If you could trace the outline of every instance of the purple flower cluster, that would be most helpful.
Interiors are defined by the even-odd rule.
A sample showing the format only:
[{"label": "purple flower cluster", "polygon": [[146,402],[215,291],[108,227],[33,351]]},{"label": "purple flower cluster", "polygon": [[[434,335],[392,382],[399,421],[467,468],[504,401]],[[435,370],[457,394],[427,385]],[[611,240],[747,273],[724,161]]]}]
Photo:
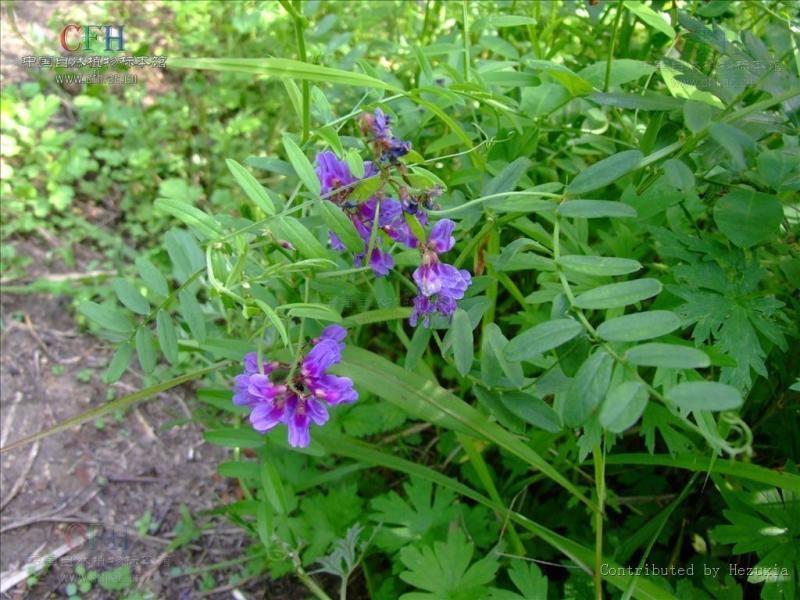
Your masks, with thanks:
[{"label": "purple flower cluster", "polygon": [[325,424],[329,418],[327,406],[354,402],[359,398],[351,379],[326,373],[330,367],[340,362],[347,330],[337,325],[331,325],[325,329],[302,360],[298,368],[285,373],[281,384],[273,380],[272,375],[277,375],[287,366],[277,362],[263,362],[260,366],[255,353],[249,353],[244,360],[244,372],[235,378],[233,403],[251,408],[250,423],[257,432],[266,433],[281,422],[288,426],[288,443],[294,447],[307,447],[310,442],[310,427],[312,423],[320,426]]},{"label": "purple flower cluster", "polygon": [[418,289],[418,294],[415,298],[410,323],[415,327],[421,316],[425,327],[429,327],[431,316],[437,313],[447,317],[452,316],[457,307],[457,301],[463,297],[471,282],[471,274],[467,271],[458,269],[452,265],[440,262],[438,254],[451,250],[455,243],[452,233],[456,224],[448,219],[441,219],[431,230],[426,244],[421,248],[422,254],[421,264],[412,274]]},{"label": "purple flower cluster", "polygon": [[[402,204],[398,200],[384,197],[372,197],[360,204],[355,204],[347,200],[352,184],[359,181],[350,171],[346,162],[339,159],[331,150],[318,153],[316,160],[316,172],[321,184],[322,193],[331,201],[341,206],[348,216],[364,243],[368,248],[377,213],[377,226],[389,239],[404,244],[410,248],[416,247],[417,243],[404,217]],[[383,247],[383,238],[379,236],[367,262],[377,276],[385,276],[394,266],[394,259]],[[345,251],[345,246],[334,233],[330,231],[329,235],[331,246],[338,251]],[[373,177],[377,172],[372,162],[366,161],[364,178]],[[363,264],[365,257],[365,252],[355,256],[356,265]]]},{"label": "purple flower cluster", "polygon": [[[387,243],[395,242],[410,248],[420,248],[422,262],[413,275],[418,288],[410,321],[414,327],[421,318],[424,327],[428,327],[432,316],[436,314],[451,317],[472,280],[469,273],[439,260],[439,255],[452,249],[455,241],[452,235],[455,224],[447,219],[439,221],[431,230],[427,239],[418,239],[414,232],[429,225],[426,211],[435,206],[434,201],[443,191],[437,186],[427,190],[417,190],[410,187],[405,165],[398,163],[398,159],[409,152],[411,144],[393,136],[389,117],[379,109],[371,113],[364,113],[360,118],[361,130],[373,152],[373,160],[364,162],[364,179],[380,175],[381,187],[372,197],[361,203],[352,202],[348,196],[359,179],[351,173],[347,163],[330,151],[319,152],[316,159],[316,173],[319,179],[323,196],[338,205],[349,218],[368,249],[376,227],[378,231],[370,256],[366,257],[364,252],[355,256],[355,265],[367,262],[377,276],[386,276],[394,266],[394,260],[385,247]],[[335,233],[329,232],[331,246],[338,251],[345,251],[345,246]],[[394,182],[398,199],[387,197],[384,190],[390,181]],[[398,171],[401,177],[392,179],[392,170]]]},{"label": "purple flower cluster", "polygon": [[390,117],[386,115],[382,110],[378,108],[372,113],[364,113],[361,118],[362,131],[371,137],[380,161],[392,164],[396,164],[399,158],[407,154],[411,148],[411,143],[407,141],[401,140],[393,136],[390,126]]}]

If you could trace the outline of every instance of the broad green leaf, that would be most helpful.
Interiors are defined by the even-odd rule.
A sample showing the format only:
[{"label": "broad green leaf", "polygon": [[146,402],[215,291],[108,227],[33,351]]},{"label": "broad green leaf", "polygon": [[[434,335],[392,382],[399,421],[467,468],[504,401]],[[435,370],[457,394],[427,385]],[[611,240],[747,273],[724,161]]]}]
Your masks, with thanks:
[{"label": "broad green leaf", "polygon": [[209,443],[225,447],[237,448],[260,448],[264,446],[265,440],[264,436],[253,430],[247,423],[241,428],[225,428],[206,431],[203,435],[204,439]]},{"label": "broad green leaf", "polygon": [[135,260],[135,264],[139,273],[148,289],[158,296],[165,297],[169,294],[169,288],[166,279],[159,270],[150,260],[143,256],[138,256]]},{"label": "broad green leaf", "polygon": [[667,368],[685,369],[704,368],[710,366],[710,360],[707,354],[698,349],[682,345],[659,343],[647,343],[629,349],[626,354],[627,360],[636,366],[645,366]]},{"label": "broad green leaf", "polygon": [[689,191],[694,189],[695,185],[695,177],[691,170],[683,161],[676,159],[669,159],[663,163],[662,167],[664,171],[664,179],[672,186],[681,191]]},{"label": "broad green leaf", "polygon": [[562,417],[566,425],[570,427],[580,427],[589,419],[605,397],[611,378],[614,362],[611,356],[603,350],[596,350],[581,366],[569,386],[561,409]]},{"label": "broad green leaf", "polygon": [[578,321],[566,318],[543,322],[523,332],[511,340],[506,347],[505,352],[508,359],[513,361],[532,360],[544,353],[565,343],[574,338],[582,332],[582,326]]},{"label": "broad green leaf", "polygon": [[581,294],[575,299],[575,305],[580,308],[587,309],[604,309],[621,307],[636,303],[652,297],[660,293],[663,287],[658,280],[645,278],[636,280],[599,286]]},{"label": "broad green leaf", "polygon": [[[505,350],[509,343],[498,326],[493,323],[489,323],[484,330],[484,341],[482,351],[483,355],[482,368],[482,374],[485,375],[486,370],[494,371],[494,361],[498,365],[509,381],[515,387],[522,387],[524,380],[523,370],[519,362],[511,361],[506,357]],[[490,355],[495,360],[490,362],[486,360]]]},{"label": "broad green leaf", "polygon": [[610,106],[623,109],[646,111],[669,111],[677,109],[681,109],[686,101],[682,99],[658,93],[649,92],[642,94],[637,93],[615,92],[604,93],[602,92],[593,92],[588,99],[602,106]]},{"label": "broad green leaf", "polygon": [[288,310],[288,314],[293,317],[303,317],[333,322],[337,323],[342,321],[341,315],[331,307],[322,304],[306,303],[293,303],[283,305],[279,308]]},{"label": "broad green leaf", "polygon": [[641,382],[627,381],[613,388],[609,391],[599,413],[599,422],[606,429],[615,433],[621,433],[635,424],[641,416],[646,406],[648,399],[648,395],[646,387]]},{"label": "broad green leaf", "polygon": [[720,122],[712,122],[709,126],[708,130],[710,135],[731,157],[735,165],[739,169],[746,169],[748,161],[746,154],[755,150],[755,142],[750,136],[740,129],[734,126]]},{"label": "broad green leaf", "polygon": [[573,197],[607,186],[635,169],[644,156],[639,150],[628,150],[620,152],[593,164],[578,174],[566,188],[566,193]]},{"label": "broad green leaf", "polygon": [[319,196],[321,192],[321,185],[313,166],[300,148],[290,136],[283,136],[283,145],[290,163],[303,184],[314,196]]},{"label": "broad green leaf", "polygon": [[411,371],[416,369],[418,363],[424,354],[428,347],[432,332],[429,328],[421,327],[417,327],[409,345],[404,362],[404,368]]},{"label": "broad green leaf", "polygon": [[459,308],[455,312],[450,330],[455,364],[458,371],[462,376],[466,376],[471,369],[474,355],[472,325],[468,315],[463,309]]},{"label": "broad green leaf", "polygon": [[250,200],[267,215],[271,216],[275,215],[275,206],[271,199],[257,179],[244,167],[233,159],[227,159],[226,164],[237,182]]},{"label": "broad green leaf", "polygon": [[637,210],[629,205],[621,202],[598,200],[569,200],[559,205],[557,209],[558,214],[565,217],[578,218],[603,218],[607,217],[616,218],[632,218],[637,216]]},{"label": "broad green leaf", "polygon": [[261,470],[257,462],[238,460],[223,462],[218,465],[217,472],[224,477],[246,479],[255,480],[259,480],[261,476]]},{"label": "broad green leaf", "polygon": [[670,39],[674,39],[676,35],[675,31],[669,23],[658,13],[642,2],[637,0],[625,0],[624,3],[625,8],[635,15],[645,23],[658,31],[667,35]]},{"label": "broad green leaf", "polygon": [[499,567],[498,558],[490,553],[472,564],[475,545],[468,541],[461,529],[449,530],[446,542],[434,542],[433,546],[425,545],[407,545],[400,549],[399,556],[400,560],[407,570],[401,572],[399,576],[402,580],[418,589],[424,590],[431,594],[404,594],[404,600],[427,598],[474,598],[485,597],[489,589],[485,586],[494,580],[495,573]]},{"label": "broad green leaf", "polygon": [[320,200],[318,203],[321,215],[326,224],[344,245],[352,252],[356,254],[364,251],[364,242],[358,233],[353,224],[340,208],[331,202],[326,200]]},{"label": "broad green leaf", "polygon": [[260,300],[256,300],[255,303],[262,311],[276,330],[285,346],[289,346],[288,334],[284,325],[280,318],[272,307]]},{"label": "broad green leaf", "polygon": [[347,150],[345,156],[345,160],[351,173],[355,178],[359,179],[363,178],[365,171],[364,161],[359,152],[353,148]]},{"label": "broad green leaf", "polygon": [[603,322],[597,329],[598,334],[606,340],[620,342],[631,342],[655,338],[668,334],[681,326],[680,318],[674,313],[670,311],[655,310],[626,315]]},{"label": "broad green leaf", "polygon": [[147,374],[153,371],[155,367],[157,358],[153,336],[149,328],[142,326],[137,331],[135,337],[135,342],[139,364],[143,372]]},{"label": "broad green leaf", "polygon": [[520,157],[505,166],[500,173],[490,180],[483,188],[480,195],[485,196],[493,195],[514,190],[516,188],[519,181],[530,167],[532,163],[528,158]]},{"label": "broad green leaf", "polygon": [[204,342],[207,334],[205,320],[200,303],[197,300],[194,293],[184,287],[179,294],[179,311],[186,322],[194,338],[199,342]]},{"label": "broad green leaf", "polygon": [[168,313],[164,310],[159,310],[156,316],[156,325],[158,341],[162,351],[165,356],[172,365],[176,364],[178,360],[178,344],[177,337],[173,322]]},{"label": "broad green leaf", "polygon": [[172,229],[165,235],[165,244],[170,258],[173,264],[174,272],[176,278],[182,285],[190,277],[198,271],[205,268],[205,254],[200,248],[194,236],[187,231],[178,229]]},{"label": "broad green leaf", "polygon": [[413,309],[406,307],[393,307],[391,308],[385,308],[368,311],[349,316],[345,318],[345,323],[353,325],[363,325],[372,323],[376,323],[409,318]]},{"label": "broad green leaf", "polygon": [[142,315],[147,315],[150,311],[150,305],[146,298],[142,295],[136,287],[127,280],[120,278],[115,278],[112,282],[112,287],[117,297],[122,304],[132,311]]},{"label": "broad green leaf", "polygon": [[119,380],[128,367],[132,357],[133,347],[129,342],[125,342],[117,348],[103,376],[104,383],[109,384],[113,383]]},{"label": "broad green leaf", "polygon": [[569,255],[562,256],[556,261],[560,266],[567,270],[578,273],[595,276],[615,276],[628,274],[639,270],[643,267],[638,261],[630,259],[611,257],[606,257],[587,255]]},{"label": "broad green leaf", "polygon": [[[651,74],[656,71],[654,66],[646,62],[630,59],[622,58],[612,60],[609,83],[612,88],[638,79]],[[604,88],[607,63],[607,61],[603,60],[592,64],[579,71],[578,75],[588,80],[597,88]]]},{"label": "broad green leaf", "polygon": [[214,218],[192,205],[182,200],[171,198],[158,198],[155,203],[155,207],[173,216],[178,219],[190,228],[197,232],[207,239],[213,239],[221,236],[223,232],[222,228]]},{"label": "broad green leaf", "polygon": [[278,514],[285,514],[288,510],[288,504],[281,476],[269,458],[262,461],[261,477],[262,487],[269,502]]},{"label": "broad green leaf", "polygon": [[499,425],[491,422],[479,411],[430,379],[408,371],[375,354],[349,345],[344,351],[342,363],[333,369],[351,378],[359,390],[369,392],[392,403],[408,414],[439,426],[490,441],[516,456],[560,485],[583,502],[591,504],[577,488],[527,444]]},{"label": "broad green leaf", "polygon": [[401,91],[394,86],[364,74],[355,72],[326,67],[302,61],[280,58],[170,58],[170,67],[204,69],[231,72],[240,72],[258,76],[277,77],[310,81],[316,83],[324,82],[328,83],[389,90],[395,92]]},{"label": "broad green leaf", "polygon": [[774,237],[777,233],[780,224],[783,219],[783,210],[779,201],[772,195],[736,187],[716,202],[714,209],[714,221],[722,233],[735,245],[742,248],[748,248]]},{"label": "broad green leaf", "polygon": [[313,234],[299,221],[293,217],[285,216],[270,224],[270,228],[278,239],[290,242],[293,247],[305,258],[327,258],[328,255],[326,250]]},{"label": "broad green leaf", "polygon": [[742,405],[743,400],[738,390],[730,385],[708,381],[698,381],[678,384],[667,390],[666,397],[669,401],[682,408],[700,411],[715,411],[734,410]]},{"label": "broad green leaf", "polygon": [[295,114],[298,119],[302,119],[303,112],[302,107],[303,100],[302,99],[302,93],[298,85],[291,79],[283,79],[282,82],[285,88]]},{"label": "broad green leaf", "polygon": [[83,301],[79,306],[79,312],[101,327],[119,333],[130,333],[133,329],[133,324],[126,313],[114,307],[104,304],[100,304],[90,301]]},{"label": "broad green leaf", "polygon": [[715,109],[707,103],[694,100],[687,100],[683,108],[683,116],[686,127],[693,133],[698,133],[707,127],[710,123]]},{"label": "broad green leaf", "polygon": [[521,560],[513,561],[508,571],[508,576],[521,593],[523,598],[530,599],[536,598],[547,599],[548,581],[546,576],[542,574],[539,568],[535,563],[525,562]]},{"label": "broad green leaf", "polygon": [[507,392],[500,395],[502,402],[507,409],[524,421],[530,424],[552,433],[556,433],[563,429],[560,418],[556,411],[547,403],[533,395],[522,392]]},{"label": "broad green leaf", "polygon": [[314,133],[318,136],[332,148],[336,154],[340,156],[344,154],[344,150],[337,131],[334,127],[328,125],[317,129]]},{"label": "broad green leaf", "polygon": [[350,199],[358,201],[365,200],[369,198],[380,188],[383,183],[379,174],[359,181],[352,189],[349,195]]}]

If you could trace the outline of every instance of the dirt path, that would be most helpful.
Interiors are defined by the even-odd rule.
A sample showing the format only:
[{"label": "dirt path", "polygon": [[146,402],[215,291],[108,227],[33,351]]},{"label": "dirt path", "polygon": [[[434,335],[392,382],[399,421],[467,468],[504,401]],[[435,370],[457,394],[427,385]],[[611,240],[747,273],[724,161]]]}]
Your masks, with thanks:
[{"label": "dirt path", "polygon": [[[198,426],[191,424],[169,425],[188,421],[191,390],[184,389],[161,395],[157,400],[113,417],[44,439],[41,443],[12,451],[2,457],[2,494],[0,568],[7,573],[95,529],[97,537],[61,560],[27,597],[42,597],[62,587],[77,561],[100,570],[128,563],[135,578],[152,569],[151,561],[161,555],[164,563],[152,574],[153,588],[175,592],[194,587],[188,578],[168,580],[169,569],[177,564],[218,562],[227,559],[242,540],[237,531],[232,535],[220,524],[193,543],[194,550],[162,557],[184,504],[193,516],[215,506],[227,485],[215,475],[215,466],[223,457],[222,450],[204,444]],[[133,376],[109,389],[99,380],[111,354],[102,342],[78,332],[70,312],[68,299],[35,295],[2,297],[2,326],[0,366],[3,443],[10,442],[105,402],[113,394],[118,397],[139,387]],[[148,513],[151,518],[149,527],[139,520]]]}]

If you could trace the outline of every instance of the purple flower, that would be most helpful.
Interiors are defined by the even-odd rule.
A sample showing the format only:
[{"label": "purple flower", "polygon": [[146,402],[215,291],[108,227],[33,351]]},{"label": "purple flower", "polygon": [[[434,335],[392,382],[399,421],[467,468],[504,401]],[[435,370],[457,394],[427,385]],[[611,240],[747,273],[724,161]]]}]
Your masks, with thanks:
[{"label": "purple flower", "polygon": [[370,134],[373,139],[377,154],[382,162],[387,162],[394,165],[400,157],[408,153],[411,148],[411,143],[394,137],[390,128],[390,120],[379,107],[372,113],[364,113],[361,118],[362,126],[362,132],[366,134]]},{"label": "purple flower", "polygon": [[425,327],[429,327],[431,315],[438,314],[450,318],[457,308],[457,301],[463,297],[471,282],[471,274],[467,271],[458,269],[452,265],[440,262],[438,255],[453,248],[455,240],[452,234],[455,226],[451,220],[443,219],[434,225],[422,250],[422,260],[420,266],[413,272],[413,278],[418,288],[419,292],[414,301],[410,324],[415,327],[421,317]]},{"label": "purple flower", "polygon": [[322,338],[309,352],[302,361],[301,372],[304,376],[313,377],[318,377],[331,366],[337,363],[341,360],[341,351],[344,345],[331,338]]},{"label": "purple flower", "polygon": [[342,342],[347,334],[347,330],[339,325],[334,324],[326,327],[321,334],[319,338],[327,338],[332,339],[337,342]]},{"label": "purple flower", "polygon": [[326,195],[333,191],[345,186],[348,186],[356,181],[356,178],[352,175],[346,162],[341,160],[332,151],[324,151],[317,154],[316,161],[316,173],[320,182],[322,195]]},{"label": "purple flower", "polygon": [[336,405],[342,403],[351,403],[358,399],[358,395],[353,386],[353,382],[348,378],[327,374],[314,381],[311,387],[312,394],[318,398],[327,402],[331,405]]},{"label": "purple flower", "polygon": [[446,219],[442,219],[436,223],[431,230],[428,241],[429,245],[438,253],[443,253],[452,249],[455,244],[455,239],[452,234],[455,228],[455,224],[452,220]]},{"label": "purple flower", "polygon": [[266,433],[282,422],[288,428],[288,443],[294,447],[305,447],[310,444],[310,425],[323,426],[329,419],[327,407],[358,400],[358,396],[351,379],[326,373],[327,369],[340,361],[347,331],[339,325],[330,325],[323,330],[319,337],[313,340],[313,346],[296,369],[275,362],[262,364],[263,373],[256,369],[257,361],[254,354],[248,354],[244,362],[244,372],[234,379],[234,403],[251,408],[249,419],[253,428],[260,433]]}]

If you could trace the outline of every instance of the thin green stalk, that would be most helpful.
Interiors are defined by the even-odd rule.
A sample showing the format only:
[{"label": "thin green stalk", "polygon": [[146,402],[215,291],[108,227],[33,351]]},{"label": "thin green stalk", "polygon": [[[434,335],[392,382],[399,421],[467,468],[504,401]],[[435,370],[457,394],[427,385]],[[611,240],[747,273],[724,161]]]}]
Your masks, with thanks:
[{"label": "thin green stalk", "polygon": [[602,577],[601,570],[603,562],[603,538],[605,491],[605,453],[604,446],[596,445],[593,449],[595,483],[597,496],[597,509],[595,513],[595,557],[594,574],[595,596],[597,600],[602,600],[603,596],[602,585]]},{"label": "thin green stalk", "polygon": [[[281,2],[282,6],[292,15],[299,58],[303,62],[308,62],[304,36],[304,32],[306,24],[302,13],[301,0],[294,0],[294,4],[287,1]],[[302,142],[305,143],[309,139],[310,125],[310,89],[308,80],[304,79],[302,82]]]},{"label": "thin green stalk", "polygon": [[611,44],[610,45],[606,68],[603,91],[607,93],[610,84],[611,68],[613,60],[614,49],[617,41],[619,26],[623,12],[623,7],[622,0],[620,0],[617,7],[617,12],[613,27]]},{"label": "thin green stalk", "polygon": [[469,82],[470,78],[470,52],[469,29],[467,13],[467,0],[462,0],[462,24],[463,46],[463,59],[464,63],[463,68],[463,74],[465,82]]}]

